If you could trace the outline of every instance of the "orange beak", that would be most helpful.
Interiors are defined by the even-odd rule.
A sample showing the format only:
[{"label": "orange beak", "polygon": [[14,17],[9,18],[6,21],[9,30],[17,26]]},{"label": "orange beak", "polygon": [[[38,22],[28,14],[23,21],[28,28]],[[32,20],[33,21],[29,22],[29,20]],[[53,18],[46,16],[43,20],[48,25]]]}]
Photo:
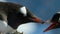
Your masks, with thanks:
[{"label": "orange beak", "polygon": [[36,17],[34,17],[31,19],[35,22],[40,23],[44,23],[42,20]]},{"label": "orange beak", "polygon": [[55,22],[48,27],[48,28],[43,31],[44,32],[46,32],[54,28],[54,27],[59,23]]}]

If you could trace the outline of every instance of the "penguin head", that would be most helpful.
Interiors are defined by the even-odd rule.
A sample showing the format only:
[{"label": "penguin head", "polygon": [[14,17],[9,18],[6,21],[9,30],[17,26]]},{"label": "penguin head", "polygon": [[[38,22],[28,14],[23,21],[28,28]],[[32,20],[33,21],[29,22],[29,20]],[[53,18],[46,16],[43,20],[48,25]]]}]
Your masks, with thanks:
[{"label": "penguin head", "polygon": [[[28,23],[29,22],[42,23],[43,21],[36,16],[29,10],[24,6],[23,6],[19,4],[12,3],[8,2],[0,2],[0,20],[4,20],[3,21],[7,26],[7,24],[12,27],[12,28],[17,29],[18,26],[22,24]],[[6,21],[6,22],[5,23],[5,21]]]},{"label": "penguin head", "polygon": [[19,8],[19,15],[18,15],[20,19],[22,18],[20,18],[21,16],[24,21],[25,22],[33,22],[42,23],[43,21],[36,16],[29,10],[24,6],[23,6]]},{"label": "penguin head", "polygon": [[59,24],[60,22],[60,12],[56,12],[58,13],[55,13],[51,21],[52,22],[58,21]]}]

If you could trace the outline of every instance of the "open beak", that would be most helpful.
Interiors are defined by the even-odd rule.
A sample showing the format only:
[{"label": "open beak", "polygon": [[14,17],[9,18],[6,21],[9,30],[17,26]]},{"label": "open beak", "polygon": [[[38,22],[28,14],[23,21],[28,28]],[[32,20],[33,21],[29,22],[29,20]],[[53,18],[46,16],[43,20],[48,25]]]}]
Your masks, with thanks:
[{"label": "open beak", "polygon": [[35,22],[40,23],[44,23],[42,20],[36,17],[34,17],[31,19]]}]

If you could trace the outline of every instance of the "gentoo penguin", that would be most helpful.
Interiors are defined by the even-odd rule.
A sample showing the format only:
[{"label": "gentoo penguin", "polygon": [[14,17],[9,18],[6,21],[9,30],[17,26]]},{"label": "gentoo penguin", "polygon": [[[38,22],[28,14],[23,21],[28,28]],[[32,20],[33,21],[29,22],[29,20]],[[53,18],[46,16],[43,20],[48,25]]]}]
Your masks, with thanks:
[{"label": "gentoo penguin", "polygon": [[[31,13],[26,7],[19,4],[7,2],[0,2],[0,11],[1,15],[0,13],[1,17],[0,20],[4,22],[2,24],[6,25],[3,27],[3,31],[2,30],[2,28],[0,32],[7,32],[11,32],[16,29],[17,29],[18,26],[22,24],[24,24],[30,22],[43,23],[43,21]],[[4,20],[1,19],[2,17],[3,19]],[[0,27],[2,27],[1,25]],[[5,28],[4,29],[4,27],[5,27]]]},{"label": "gentoo penguin", "polygon": [[49,21],[49,23],[53,23],[45,30],[43,31],[46,32],[52,29],[60,28],[60,12],[56,12],[58,13],[54,14],[53,18]]}]

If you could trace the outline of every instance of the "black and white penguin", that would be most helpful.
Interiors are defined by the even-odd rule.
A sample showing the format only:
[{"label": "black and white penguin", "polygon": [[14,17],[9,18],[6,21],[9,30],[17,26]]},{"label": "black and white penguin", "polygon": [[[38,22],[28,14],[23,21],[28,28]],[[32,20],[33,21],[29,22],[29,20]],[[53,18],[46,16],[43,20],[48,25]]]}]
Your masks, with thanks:
[{"label": "black and white penguin", "polygon": [[54,15],[50,21],[49,22],[49,23],[53,23],[45,30],[43,31],[46,32],[53,29],[60,28],[60,12],[58,12],[55,14]]},{"label": "black and white penguin", "polygon": [[[19,4],[7,2],[0,2],[0,22],[1,22],[0,26],[1,24],[0,28],[0,32],[11,32],[16,29],[17,29],[18,26],[22,24],[24,24],[30,22],[43,23],[43,21],[30,12],[26,7]],[[2,26],[3,26],[3,27],[2,28]]]}]

